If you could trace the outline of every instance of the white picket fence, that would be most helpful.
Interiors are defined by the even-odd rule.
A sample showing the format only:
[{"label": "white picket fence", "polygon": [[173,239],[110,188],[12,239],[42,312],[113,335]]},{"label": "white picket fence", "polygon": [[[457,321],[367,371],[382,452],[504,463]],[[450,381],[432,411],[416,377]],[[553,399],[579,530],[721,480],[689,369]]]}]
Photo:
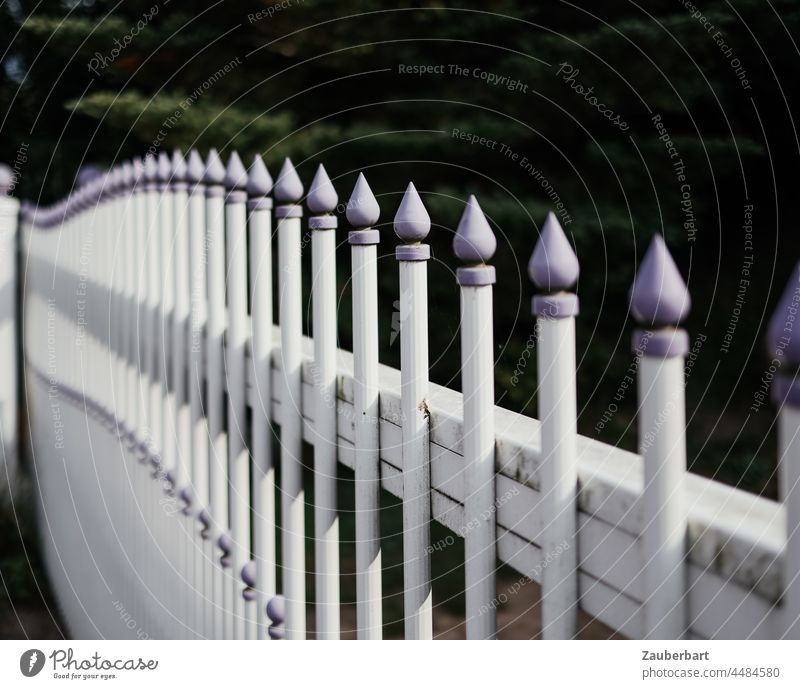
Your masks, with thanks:
[{"label": "white picket fence", "polygon": [[[377,640],[383,635],[380,489],[402,498],[405,637],[426,639],[433,634],[431,564],[440,544],[431,543],[430,522],[436,519],[465,541],[466,634],[470,639],[496,636],[496,609],[506,595],[494,578],[498,561],[542,585],[542,626],[546,639],[575,637],[579,607],[626,637],[639,638],[800,638],[800,439],[800,395],[792,377],[776,375],[772,393],[780,403],[780,504],[686,472],[683,368],[689,336],[677,326],[689,310],[687,290],[660,236],[654,237],[631,294],[632,311],[642,328],[633,335],[638,367],[640,455],[576,435],[575,346],[577,258],[553,215],[544,224],[528,269],[534,282],[540,420],[494,407],[492,312],[495,238],[474,197],[469,198],[453,244],[460,268],[462,394],[428,382],[427,211],[411,184],[394,218],[400,286],[401,370],[379,364],[377,264],[379,206],[362,174],[347,205],[352,270],[353,354],[337,349],[336,192],[321,165],[308,194],[288,159],[274,185],[260,157],[247,170],[234,152],[226,168],[213,149],[204,162],[196,152],[127,162],[81,186],[52,208],[23,207],[21,218],[27,403],[45,561],[65,620],[75,638],[306,638],[306,546],[313,541],[316,636],[332,640],[341,636],[337,461],[355,470],[357,637]],[[796,272],[770,328],[780,363],[800,364],[800,342],[790,341],[800,277]],[[302,440],[313,445],[314,525],[305,525]],[[301,275],[303,201],[308,208],[312,272]],[[302,279],[311,280],[313,338],[303,335]],[[277,326],[273,321],[273,262],[277,273]],[[273,216],[276,222],[277,260],[272,257]],[[270,449],[273,431],[279,436],[279,454]]]}]

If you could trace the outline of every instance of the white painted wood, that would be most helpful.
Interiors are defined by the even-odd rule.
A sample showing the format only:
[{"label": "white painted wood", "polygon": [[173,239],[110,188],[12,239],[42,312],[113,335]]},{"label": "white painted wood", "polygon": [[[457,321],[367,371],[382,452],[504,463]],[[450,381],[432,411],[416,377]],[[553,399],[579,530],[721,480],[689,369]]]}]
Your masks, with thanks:
[{"label": "white painted wood", "polygon": [[206,336],[207,398],[206,402],[209,439],[209,512],[212,526],[210,535],[213,549],[212,579],[213,599],[216,604],[214,611],[214,639],[224,638],[224,618],[227,612],[222,606],[225,575],[218,561],[219,552],[215,545],[218,538],[228,527],[227,460],[227,436],[224,424],[224,407],[225,387],[223,341],[226,325],[225,294],[225,267],[224,202],[222,196],[210,195],[206,197],[206,236],[208,315]]},{"label": "white painted wood", "polygon": [[496,596],[496,542],[495,465],[493,321],[492,285],[466,286],[460,286],[461,303],[461,350],[464,430],[465,522],[463,533],[465,544],[466,633],[468,639],[493,639],[496,634],[496,607],[491,604]]},{"label": "white painted wood", "polygon": [[253,466],[253,529],[254,559],[256,563],[256,638],[268,639],[268,622],[265,613],[267,603],[276,594],[275,475],[271,449],[272,435],[270,424],[273,394],[271,357],[273,344],[272,264],[271,214],[269,209],[252,209],[249,222],[250,234],[251,322],[253,401],[253,431],[252,440]]},{"label": "white painted wood", "polygon": [[640,360],[639,377],[639,442],[644,465],[644,486],[642,496],[644,519],[642,538],[644,548],[645,622],[645,639],[680,639],[685,632],[685,612],[686,574],[684,566],[687,536],[684,478],[686,471],[684,382],[684,358],[676,356],[664,358],[644,355]]},{"label": "white painted wood", "polygon": [[301,363],[302,317],[300,218],[281,218],[277,220],[279,277],[278,282],[278,293],[282,370],[283,374],[281,403],[284,411],[281,421],[280,435],[281,455],[281,490],[283,541],[283,592],[286,602],[286,639],[305,639],[305,526],[304,511],[305,503],[302,472],[302,408]]},{"label": "white painted wood", "polygon": [[782,598],[783,616],[783,626],[780,637],[790,639],[800,639],[800,409],[786,401],[781,407],[778,417],[778,465],[781,500],[786,513],[786,545],[783,575],[784,591]]},{"label": "white painted wood", "polygon": [[316,639],[337,640],[340,634],[339,555],[339,525],[337,509],[337,425],[336,406],[337,296],[336,273],[336,234],[334,229],[312,229],[312,294],[313,308],[314,382],[316,409],[314,429],[314,501],[316,612]]},{"label": "white painted wood", "polygon": [[245,624],[244,601],[239,573],[244,565],[250,558],[250,476],[249,455],[245,437],[246,429],[246,383],[247,379],[245,349],[248,337],[247,306],[247,250],[245,192],[231,192],[226,200],[225,208],[226,222],[228,321],[228,328],[226,340],[226,372],[228,395],[228,445],[229,497],[232,544],[231,559],[234,638],[245,639]]},{"label": "white painted wood", "polygon": [[406,639],[432,639],[432,596],[430,562],[430,491],[428,382],[427,261],[399,261],[400,282],[401,360],[401,404],[403,440],[402,445],[404,471],[403,532],[405,633]]},{"label": "white painted wood", "polygon": [[382,566],[380,532],[380,465],[379,408],[377,245],[352,244],[351,248],[352,266],[353,354],[353,393],[356,546],[357,634],[358,639],[382,639]]},{"label": "white painted wood", "polygon": [[577,573],[578,553],[576,538],[578,472],[576,447],[577,431],[577,414],[575,368],[575,317],[555,318],[539,317],[537,321],[538,339],[539,410],[542,450],[541,481],[542,486],[541,511],[544,517],[542,540],[542,551],[550,557],[542,572],[542,631],[544,639],[568,639],[576,636],[578,600]]}]

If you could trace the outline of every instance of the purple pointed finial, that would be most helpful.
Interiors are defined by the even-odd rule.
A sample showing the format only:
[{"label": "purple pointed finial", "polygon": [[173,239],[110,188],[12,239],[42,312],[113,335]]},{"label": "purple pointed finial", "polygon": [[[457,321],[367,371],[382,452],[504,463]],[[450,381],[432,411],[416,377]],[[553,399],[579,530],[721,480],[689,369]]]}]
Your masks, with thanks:
[{"label": "purple pointed finial", "polygon": [[800,264],[797,264],[777,304],[774,312],[768,323],[766,342],[768,353],[773,357],[785,356],[788,363],[793,366],[800,364],[800,334],[795,325],[796,313],[800,304]]},{"label": "purple pointed finial", "polygon": [[323,165],[320,164],[310,186],[310,188],[307,198],[307,207],[314,213],[332,213],[336,208],[338,201],[338,195]]},{"label": "purple pointed finial", "polygon": [[273,180],[261,156],[256,153],[248,173],[247,192],[252,197],[262,197],[266,196],[271,192],[273,185]]},{"label": "purple pointed finial", "polygon": [[138,157],[132,158],[133,178],[133,182],[134,188],[138,187],[142,180],[144,171],[144,165],[142,159]]},{"label": "purple pointed finial", "polygon": [[172,165],[169,154],[163,151],[159,153],[158,160],[158,180],[162,183],[167,183],[171,181]]},{"label": "purple pointed finial", "polygon": [[189,154],[187,169],[187,179],[194,184],[199,184],[203,182],[205,173],[205,165],[199,153],[196,149],[192,149]]},{"label": "purple pointed finial", "polygon": [[[145,156],[144,163],[144,178],[146,182],[151,184],[158,180],[158,164],[156,158],[153,154],[149,153]],[[88,182],[90,186],[94,183],[97,178],[97,176]]]},{"label": "purple pointed finial", "polygon": [[208,185],[221,186],[224,184],[225,176],[225,168],[215,148],[211,148],[208,154],[204,173],[203,182]]},{"label": "purple pointed finial", "polygon": [[244,190],[247,185],[247,172],[242,162],[240,157],[236,151],[232,151],[229,159],[225,177],[225,186],[231,190]]},{"label": "purple pointed finial", "polygon": [[453,241],[454,251],[457,257],[468,263],[484,263],[491,259],[496,250],[497,241],[487,220],[474,195],[470,195],[466,206],[463,212]]},{"label": "purple pointed finial", "polygon": [[678,325],[687,315],[690,309],[691,301],[685,284],[660,234],[655,234],[640,267],[630,293],[630,303],[631,313],[641,325],[652,326]]},{"label": "purple pointed finial", "polygon": [[528,270],[531,280],[541,289],[548,292],[554,292],[566,290],[573,286],[579,277],[579,263],[572,246],[558,221],[553,213],[549,212],[545,221],[543,228],[528,265]]},{"label": "purple pointed finial", "polygon": [[122,185],[125,190],[130,190],[133,186],[135,181],[133,165],[130,161],[127,160],[122,163]]},{"label": "purple pointed finial", "polygon": [[173,152],[171,161],[172,165],[172,170],[171,172],[172,180],[176,182],[186,182],[188,169],[187,168],[187,164],[181,151],[176,148]]},{"label": "purple pointed finial", "polygon": [[357,180],[347,204],[346,211],[346,216],[350,224],[357,228],[374,226],[378,221],[380,214],[380,209],[377,201],[363,173],[359,173]]},{"label": "purple pointed finial", "polygon": [[290,159],[287,157],[284,162],[274,186],[274,196],[277,201],[286,204],[296,203],[301,199],[304,190],[303,185]]},{"label": "purple pointed finial", "polygon": [[404,242],[409,243],[420,242],[427,237],[431,226],[430,217],[413,183],[409,182],[400,205],[395,215],[393,224],[396,235]]}]

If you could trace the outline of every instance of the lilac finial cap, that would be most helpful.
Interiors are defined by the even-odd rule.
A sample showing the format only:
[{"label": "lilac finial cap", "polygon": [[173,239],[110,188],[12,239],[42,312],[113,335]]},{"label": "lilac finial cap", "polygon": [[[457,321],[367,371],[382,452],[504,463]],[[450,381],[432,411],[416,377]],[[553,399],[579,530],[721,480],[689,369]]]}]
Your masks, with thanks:
[{"label": "lilac finial cap", "polygon": [[640,266],[630,294],[630,311],[639,323],[646,326],[669,325],[677,325],[685,318],[690,309],[691,301],[685,284],[660,234],[655,234]]},{"label": "lilac finial cap", "polygon": [[243,567],[241,571],[241,576],[243,581],[248,587],[256,587],[256,562],[250,559]]},{"label": "lilac finial cap", "polygon": [[301,199],[304,190],[303,185],[290,159],[287,157],[284,162],[274,186],[274,196],[277,201],[285,203],[296,203]]},{"label": "lilac finial cap", "polygon": [[225,186],[231,190],[243,190],[246,188],[248,179],[247,171],[242,163],[241,159],[236,151],[232,151],[227,166],[225,178]]},{"label": "lilac finial cap", "polygon": [[555,292],[569,289],[577,281],[579,274],[579,263],[576,255],[560,224],[553,213],[549,212],[545,221],[543,228],[528,265],[529,276],[538,287],[548,292]]},{"label": "lilac finial cap", "polygon": [[307,205],[310,210],[315,213],[332,213],[336,208],[338,201],[338,195],[323,165],[320,164],[310,186],[310,188],[307,198]]},{"label": "lilac finial cap", "polygon": [[454,251],[457,257],[466,262],[473,263],[485,262],[491,259],[496,250],[497,241],[487,220],[474,195],[470,195],[466,206],[460,220],[453,242]]},{"label": "lilac finial cap", "polygon": [[426,238],[430,230],[431,224],[430,217],[413,183],[409,182],[400,205],[395,215],[393,224],[396,235],[404,242],[419,242]]},{"label": "lilac finial cap", "polygon": [[273,188],[273,180],[264,162],[260,155],[256,154],[254,157],[253,162],[248,173],[247,190],[248,194],[252,197],[260,197],[267,196]]},{"label": "lilac finial cap", "polygon": [[800,263],[793,270],[792,275],[780,298],[773,314],[768,323],[766,342],[769,353],[772,356],[783,354],[791,365],[800,365],[800,337],[795,329],[795,316],[800,298]]},{"label": "lilac finial cap", "polygon": [[123,188],[128,189],[132,188],[135,182],[135,175],[132,162],[126,160],[122,165],[122,184]]},{"label": "lilac finial cap", "polygon": [[187,178],[187,164],[181,151],[176,148],[173,152],[171,161],[172,165],[172,181],[179,182],[184,182]]},{"label": "lilac finial cap", "polygon": [[187,169],[187,179],[194,184],[198,184],[203,182],[205,173],[205,165],[199,153],[196,149],[192,149],[189,154]]},{"label": "lilac finial cap", "polygon": [[220,549],[225,556],[230,555],[233,545],[231,536],[229,532],[223,532],[218,539],[217,544]]},{"label": "lilac finial cap", "polygon": [[204,174],[203,178],[203,182],[208,185],[220,186],[224,184],[226,171],[218,153],[215,148],[211,148],[207,156]]},{"label": "lilac finial cap", "polygon": [[276,595],[271,598],[266,607],[266,612],[268,617],[274,624],[278,625],[284,622],[285,618],[285,600],[283,595]]},{"label": "lilac finial cap", "polygon": [[346,216],[351,225],[355,227],[370,227],[375,225],[378,221],[380,214],[380,209],[377,201],[363,173],[359,173],[357,180],[347,204],[346,211]]},{"label": "lilac finial cap", "polygon": [[171,182],[172,164],[169,156],[170,155],[163,151],[159,153],[158,160],[158,180],[163,183]]}]

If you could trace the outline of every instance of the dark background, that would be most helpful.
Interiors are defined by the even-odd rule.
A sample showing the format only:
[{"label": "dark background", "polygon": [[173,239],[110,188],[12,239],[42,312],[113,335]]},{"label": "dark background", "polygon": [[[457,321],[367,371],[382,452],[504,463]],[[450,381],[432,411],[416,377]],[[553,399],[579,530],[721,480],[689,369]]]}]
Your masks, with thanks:
[{"label": "dark background", "polygon": [[[391,220],[409,179],[419,188],[434,223],[430,236],[434,259],[429,263],[431,380],[459,387],[458,295],[451,242],[466,196],[474,192],[498,235],[495,317],[497,398],[503,406],[536,416],[535,350],[526,347],[533,330],[526,265],[552,200],[533,176],[498,150],[501,143],[532,162],[559,196],[573,222],[564,225],[580,259],[578,340],[580,432],[635,450],[635,387],[617,394],[632,362],[626,294],[652,234],[662,232],[690,289],[694,308],[685,325],[699,350],[686,387],[689,455],[691,470],[775,498],[773,409],[750,410],[769,361],[763,342],[764,325],[798,257],[797,204],[798,135],[792,114],[798,78],[800,6],[783,0],[704,1],[701,22],[690,2],[485,2],[447,7],[421,1],[397,8],[385,3],[227,1],[203,4],[172,2],[10,2],[0,5],[0,45],[6,46],[0,78],[2,160],[19,171],[18,195],[45,204],[69,192],[79,167],[88,162],[110,165],[148,150],[162,133],[161,150],[217,147],[222,153],[263,154],[274,177],[284,156],[291,156],[306,186],[322,161],[345,202],[359,171],[364,170],[382,206],[380,292],[382,362],[399,365],[399,341],[390,344],[398,287]],[[652,118],[659,116],[684,164],[695,228],[686,230],[680,183]],[[351,336],[348,251],[340,247],[340,340],[349,349]],[[739,292],[745,254],[744,206],[753,205],[753,262],[746,290]],[[574,87],[588,88],[628,126],[624,131],[599,113]],[[521,83],[515,91],[473,76],[473,68]],[[499,142],[495,150],[453,137],[453,128]],[[400,65],[444,65],[444,74],[403,74]],[[563,62],[580,71],[571,86],[558,71]],[[620,408],[598,433],[598,423],[612,401]],[[136,25],[155,5],[157,12],[135,36]],[[728,352],[720,350],[732,322],[735,326]],[[250,21],[247,16],[272,7],[272,15]],[[467,69],[466,76],[451,74],[449,64]],[[90,71],[91,60],[108,63]]]}]

